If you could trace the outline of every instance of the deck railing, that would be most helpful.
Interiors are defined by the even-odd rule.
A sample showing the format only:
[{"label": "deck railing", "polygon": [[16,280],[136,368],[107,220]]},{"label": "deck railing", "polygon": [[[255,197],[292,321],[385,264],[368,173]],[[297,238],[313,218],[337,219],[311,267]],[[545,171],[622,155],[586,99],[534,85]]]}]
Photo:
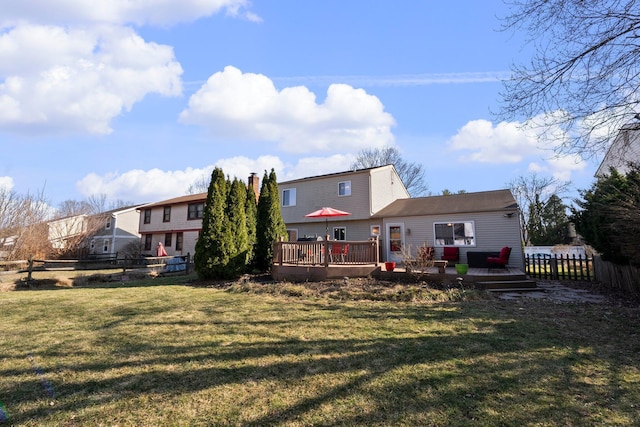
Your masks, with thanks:
[{"label": "deck railing", "polygon": [[280,265],[287,264],[317,266],[340,265],[352,265],[375,264],[379,263],[378,239],[372,239],[365,241],[309,241],[287,242],[276,242],[274,245],[274,257],[273,262]]}]

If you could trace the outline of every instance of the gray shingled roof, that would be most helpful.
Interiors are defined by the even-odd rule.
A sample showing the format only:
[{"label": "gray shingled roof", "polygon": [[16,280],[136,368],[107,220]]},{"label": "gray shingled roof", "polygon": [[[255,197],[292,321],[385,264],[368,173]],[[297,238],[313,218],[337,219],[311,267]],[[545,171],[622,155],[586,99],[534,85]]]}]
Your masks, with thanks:
[{"label": "gray shingled roof", "polygon": [[439,196],[434,196],[417,198],[399,199],[395,201],[388,206],[376,213],[373,218],[395,217],[402,216],[418,216],[448,214],[482,212],[506,210],[513,210],[517,208],[517,202],[509,189],[500,190]]}]

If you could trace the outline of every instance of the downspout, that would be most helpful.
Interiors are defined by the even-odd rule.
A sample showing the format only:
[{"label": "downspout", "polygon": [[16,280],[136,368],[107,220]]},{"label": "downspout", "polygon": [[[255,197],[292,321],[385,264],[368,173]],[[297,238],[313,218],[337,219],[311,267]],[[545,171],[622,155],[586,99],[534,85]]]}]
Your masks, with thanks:
[{"label": "downspout", "polygon": [[111,215],[113,219],[112,226],[111,248],[110,250],[111,254],[116,254],[115,250],[116,236],[117,221],[117,217],[115,213],[112,213]]}]

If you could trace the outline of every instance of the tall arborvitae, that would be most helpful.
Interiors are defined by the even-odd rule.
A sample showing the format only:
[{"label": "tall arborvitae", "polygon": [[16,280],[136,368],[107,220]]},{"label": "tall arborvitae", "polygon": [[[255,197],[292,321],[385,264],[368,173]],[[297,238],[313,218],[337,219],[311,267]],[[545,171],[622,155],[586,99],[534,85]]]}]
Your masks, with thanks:
[{"label": "tall arborvitae", "polygon": [[262,183],[257,210],[256,237],[255,266],[260,270],[265,271],[270,268],[273,257],[273,243],[286,236],[286,228],[281,215],[276,175],[272,168],[270,176],[265,172]]},{"label": "tall arborvitae", "polygon": [[228,184],[221,169],[216,167],[212,173],[202,221],[202,229],[195,248],[194,262],[196,271],[201,279],[216,279],[226,277],[226,267],[229,262],[230,247],[229,222],[225,210],[227,200]]},{"label": "tall arborvitae", "polygon": [[258,199],[256,221],[256,241],[254,255],[254,264],[257,269],[265,272],[269,267],[271,260],[269,257],[270,252],[268,248],[269,245],[268,240],[268,207],[270,203],[268,175],[266,169],[261,184],[260,194]]},{"label": "tall arborvitae", "polygon": [[256,195],[253,186],[249,185],[247,188],[245,202],[245,210],[247,234],[248,249],[247,260],[247,266],[255,266],[254,261],[254,256],[256,240],[256,232],[257,210]]},{"label": "tall arborvitae", "polygon": [[281,237],[285,239],[287,238],[287,229],[281,214],[281,209],[278,185],[277,184],[277,178],[274,169],[271,169],[269,180],[271,199],[271,204],[270,215],[273,229],[274,241],[278,241]]},{"label": "tall arborvitae", "polygon": [[235,277],[245,272],[247,266],[249,249],[245,209],[245,205],[247,192],[244,183],[236,178],[230,185],[226,206],[227,215],[229,223],[230,245],[230,261],[228,267],[228,276]]}]

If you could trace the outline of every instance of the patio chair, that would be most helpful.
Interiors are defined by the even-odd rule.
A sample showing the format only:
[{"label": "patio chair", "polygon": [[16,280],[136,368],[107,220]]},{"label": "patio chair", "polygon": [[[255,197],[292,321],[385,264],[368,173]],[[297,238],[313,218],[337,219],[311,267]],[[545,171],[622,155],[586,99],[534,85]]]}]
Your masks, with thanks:
[{"label": "patio chair", "polygon": [[443,249],[443,254],[441,257],[442,260],[446,260],[452,262],[450,263],[455,264],[459,259],[459,248],[455,246],[445,246]]},{"label": "patio chair", "polygon": [[499,267],[506,268],[510,255],[511,247],[503,247],[500,252],[498,257],[487,257],[487,263],[489,266],[489,268],[495,267]]},{"label": "patio chair", "polygon": [[349,244],[333,243],[330,248],[330,258],[331,262],[334,262],[334,258],[335,256],[336,260],[339,258],[341,262],[345,262],[345,256],[346,256],[348,252]]}]

